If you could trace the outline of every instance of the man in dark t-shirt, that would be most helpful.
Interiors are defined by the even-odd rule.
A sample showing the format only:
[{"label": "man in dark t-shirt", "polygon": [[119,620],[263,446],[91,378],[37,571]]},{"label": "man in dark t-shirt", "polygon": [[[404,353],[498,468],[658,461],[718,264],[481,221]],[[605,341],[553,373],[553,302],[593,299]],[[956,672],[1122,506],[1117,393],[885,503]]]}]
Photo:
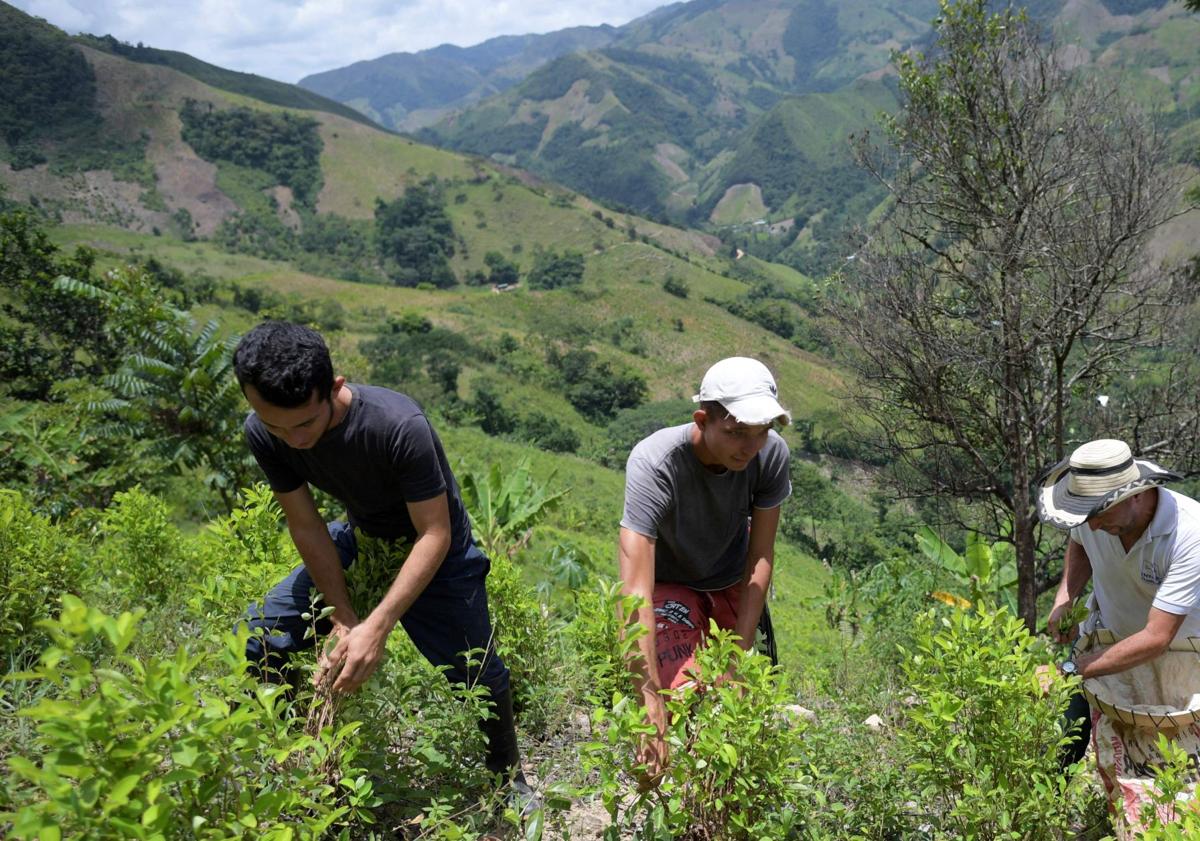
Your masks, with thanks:
[{"label": "man in dark t-shirt", "polygon": [[[235,351],[234,364],[239,383],[253,410],[244,423],[247,441],[284,512],[290,534],[303,562],[247,614],[249,626],[263,631],[248,638],[247,657],[263,678],[295,684],[297,676],[288,666],[289,655],[315,644],[305,637],[313,587],[334,612],[317,627],[320,634],[336,633],[338,643],[322,656],[316,681],[331,680],[333,692],[356,691],[379,666],[390,633],[399,622],[423,655],[453,682],[482,682],[490,691],[494,715],[481,723],[488,740],[486,763],[490,771],[505,775],[526,809],[535,803],[520,771],[508,670],[493,649],[485,583],[490,561],[476,546],[456,482],[439,439],[420,408],[410,397],[387,389],[350,383],[333,373],[330,355],[321,335],[306,327],[285,322],[263,322],[244,336]],[[405,541],[411,548],[383,599],[366,617],[357,616],[350,603],[344,571],[357,557],[355,529],[373,537]],[[324,490],[345,505],[349,522],[324,523],[316,507],[309,486]],[[462,652],[485,649],[482,665],[469,667]]]}]

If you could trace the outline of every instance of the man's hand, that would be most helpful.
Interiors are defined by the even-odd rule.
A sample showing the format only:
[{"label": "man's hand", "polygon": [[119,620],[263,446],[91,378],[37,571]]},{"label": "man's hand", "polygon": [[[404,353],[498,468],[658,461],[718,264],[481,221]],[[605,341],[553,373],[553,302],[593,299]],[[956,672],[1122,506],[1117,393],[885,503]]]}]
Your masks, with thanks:
[{"label": "man's hand", "polygon": [[647,766],[644,774],[639,781],[639,789],[644,792],[657,787],[665,772],[669,761],[669,749],[665,739],[666,723],[665,703],[661,695],[645,698],[645,704],[647,721],[655,727],[655,733],[646,736],[643,740],[637,756],[638,763]]},{"label": "man's hand", "polygon": [[1050,636],[1054,641],[1063,644],[1067,644],[1073,641],[1078,635],[1078,622],[1073,620],[1074,609],[1072,601],[1068,601],[1054,607],[1049,616],[1047,624],[1047,629]]},{"label": "man's hand", "polygon": [[377,668],[386,650],[387,632],[368,620],[351,626],[335,622],[334,631],[338,638],[334,647],[323,655],[314,682],[319,685],[333,679],[332,692],[340,694],[351,693],[367,681]]}]

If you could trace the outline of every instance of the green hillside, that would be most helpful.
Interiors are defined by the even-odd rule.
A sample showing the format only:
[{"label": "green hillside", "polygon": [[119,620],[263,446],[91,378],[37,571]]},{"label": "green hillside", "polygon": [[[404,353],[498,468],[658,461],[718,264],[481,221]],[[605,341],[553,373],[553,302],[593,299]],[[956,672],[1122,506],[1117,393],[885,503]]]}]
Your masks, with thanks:
[{"label": "green hillside", "polygon": [[[453,148],[502,157],[613,204],[644,213],[695,222],[704,221],[722,194],[737,182],[724,176],[723,157],[746,142],[746,133],[781,100],[801,93],[832,90],[887,65],[891,50],[911,42],[925,31],[936,4],[925,2],[897,3],[883,10],[866,3],[829,4],[822,1],[765,0],[754,4],[684,3],[625,26],[613,45],[586,55],[565,56],[536,71],[514,89],[449,118],[422,135]],[[826,134],[820,144],[827,147],[833,134]]]},{"label": "green hillside", "polygon": [[284,107],[328,112],[370,125],[370,120],[359,111],[344,105],[339,101],[295,86],[252,74],[234,71],[213,65],[181,52],[156,48],[140,44],[132,45],[120,41],[109,35],[102,36],[82,35],[73,39],[79,43],[135,62],[165,66],[186,74],[207,85],[227,92],[244,95],[263,102]]},{"label": "green hillside", "polygon": [[[813,290],[809,279],[783,268],[733,258],[710,237],[613,211],[501,164],[441,151],[325,111],[287,108],[206,84],[172,66],[67,44],[94,75],[103,133],[135,142],[144,180],[126,183],[115,171],[81,172],[68,166],[2,171],[8,196],[61,223],[49,232],[59,248],[90,247],[105,270],[152,258],[178,288],[197,289],[197,316],[217,318],[226,332],[239,332],[266,314],[323,324],[348,375],[409,390],[465,437],[463,456],[481,470],[485,440],[536,458],[580,489],[594,484],[588,474],[608,476],[604,499],[573,490],[563,519],[550,521],[553,529],[588,522],[577,536],[610,571],[614,516],[595,516],[619,503],[620,466],[638,431],[687,420],[695,384],[711,361],[733,354],[756,355],[773,367],[795,416],[827,434],[845,383],[828,358],[809,353],[743,306],[754,289],[767,286],[799,299]],[[376,245],[376,202],[396,202],[417,187],[440,200],[453,235],[447,266],[456,283],[448,288],[392,284]],[[578,254],[582,277],[559,288],[533,288],[527,278],[547,256]],[[498,293],[486,279],[498,256],[522,279],[514,289]],[[792,560],[806,581],[821,580],[814,562],[795,552]],[[782,298],[773,307],[802,321],[806,312]],[[256,157],[245,138],[260,136],[271,155]],[[812,624],[785,611],[784,624]]]}]

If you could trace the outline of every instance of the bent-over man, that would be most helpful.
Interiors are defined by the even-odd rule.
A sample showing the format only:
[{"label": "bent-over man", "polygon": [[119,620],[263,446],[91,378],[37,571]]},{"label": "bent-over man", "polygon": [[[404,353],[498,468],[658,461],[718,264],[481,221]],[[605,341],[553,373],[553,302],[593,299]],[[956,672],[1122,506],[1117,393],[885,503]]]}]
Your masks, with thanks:
[{"label": "bent-over man", "polygon": [[[1094,585],[1085,630],[1108,629],[1121,640],[1101,652],[1080,655],[1061,664],[1062,671],[1090,678],[1120,672],[1150,661],[1165,652],[1174,640],[1200,635],[1200,503],[1161,486],[1181,478],[1151,462],[1134,458],[1127,443],[1106,438],[1084,444],[1042,476],[1037,503],[1042,521],[1070,532],[1062,576],[1048,620],[1049,635],[1061,643],[1073,642],[1079,626],[1059,627],[1089,580]],[[1078,761],[1086,750],[1091,725],[1086,700],[1079,694],[1073,701],[1067,716],[1081,722],[1081,731],[1063,763]]]},{"label": "bent-over man", "polygon": [[790,422],[790,415],[778,402],[776,382],[765,365],[753,359],[736,357],[719,361],[707,371],[694,401],[700,404],[690,423],[659,430],[636,444],[627,461],[624,513],[620,524],[619,563],[624,593],[640,596],[646,601],[637,618],[650,632],[638,641],[640,656],[632,663],[649,722],[656,726],[657,736],[648,741],[641,758],[653,779],[660,774],[668,759],[664,736],[666,717],[662,688],[676,688],[689,680],[697,649],[714,619],[719,628],[734,630],[747,651],[755,642],[761,619],[773,653],[773,643],[765,601],[772,573],[780,506],[791,493],[788,446],[772,427]]},{"label": "bent-over man", "polygon": [[[387,637],[399,622],[421,653],[453,682],[483,682],[490,694],[493,715],[480,723],[487,739],[486,768],[505,777],[523,808],[535,802],[520,769],[508,670],[493,648],[485,580],[491,563],[475,544],[470,524],[441,442],[420,407],[408,396],[388,389],[349,383],[335,372],[323,337],[309,328],[285,322],[265,322],[243,336],[234,354],[235,373],[252,410],[244,424],[248,444],[283,509],[290,535],[304,563],[269,592],[262,605],[249,608],[249,626],[264,631],[249,638],[246,655],[263,679],[297,684],[288,656],[315,643],[304,638],[313,587],[334,610],[318,627],[319,634],[337,633],[337,645],[322,657],[318,678],[331,679],[333,692],[354,692],[372,675],[385,654]],[[356,616],[348,595],[344,571],[357,556],[355,529],[377,538],[404,541],[412,547],[381,602],[366,616]],[[321,488],[345,505],[349,522],[323,522],[309,487]],[[468,668],[463,651],[486,650],[482,665]]]}]

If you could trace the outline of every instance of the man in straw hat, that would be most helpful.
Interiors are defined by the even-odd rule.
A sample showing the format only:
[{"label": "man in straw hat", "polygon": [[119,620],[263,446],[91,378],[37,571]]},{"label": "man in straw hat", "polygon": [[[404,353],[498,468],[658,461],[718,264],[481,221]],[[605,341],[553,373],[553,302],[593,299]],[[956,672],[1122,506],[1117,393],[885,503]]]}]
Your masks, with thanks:
[{"label": "man in straw hat", "polygon": [[773,656],[773,641],[765,600],[772,572],[780,505],[791,493],[788,446],[773,427],[790,423],[790,414],[780,405],[775,380],[766,366],[752,358],[732,357],[714,364],[703,377],[692,422],[657,431],[634,446],[627,463],[625,500],[619,540],[620,573],[625,593],[641,596],[646,601],[637,618],[650,632],[638,641],[640,656],[630,664],[640,687],[648,720],[657,728],[657,737],[648,740],[641,757],[653,781],[667,763],[666,716],[662,688],[675,688],[689,681],[695,653],[713,618],[721,628],[734,630],[746,650],[756,643],[757,629],[762,629],[768,653]]},{"label": "man in straw hat", "polygon": [[[1041,521],[1070,532],[1063,573],[1048,621],[1050,635],[1059,642],[1072,642],[1077,635],[1078,626],[1065,627],[1072,605],[1090,579],[1094,587],[1086,629],[1107,628],[1121,640],[1099,653],[1086,654],[1062,664],[1062,670],[1088,678],[1120,672],[1149,661],[1164,653],[1174,639],[1200,636],[1200,503],[1161,486],[1182,478],[1149,461],[1134,458],[1127,443],[1103,438],[1083,445],[1043,475],[1036,503]],[[1077,761],[1086,749],[1090,725],[1086,702],[1080,694],[1072,703],[1067,715],[1080,721],[1083,728],[1066,761]]]}]

